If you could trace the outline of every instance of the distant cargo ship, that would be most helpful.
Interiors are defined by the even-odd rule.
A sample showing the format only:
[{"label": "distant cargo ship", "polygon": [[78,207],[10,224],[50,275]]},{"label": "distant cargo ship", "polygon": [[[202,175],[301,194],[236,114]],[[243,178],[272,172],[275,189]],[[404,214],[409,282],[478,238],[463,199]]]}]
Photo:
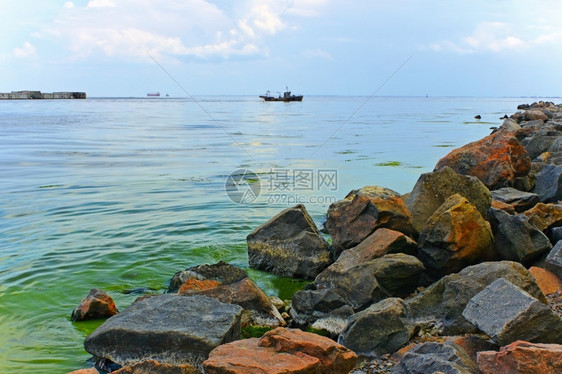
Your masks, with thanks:
[{"label": "distant cargo ship", "polygon": [[158,97],[160,96],[160,92],[153,92],[151,93],[147,93],[147,97]]}]

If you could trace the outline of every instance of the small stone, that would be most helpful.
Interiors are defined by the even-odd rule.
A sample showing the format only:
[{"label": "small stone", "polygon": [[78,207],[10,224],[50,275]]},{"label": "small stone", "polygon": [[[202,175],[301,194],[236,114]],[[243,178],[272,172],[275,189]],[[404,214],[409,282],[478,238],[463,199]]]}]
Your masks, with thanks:
[{"label": "small stone", "polygon": [[78,307],[76,307],[72,313],[71,319],[74,321],[81,321],[93,319],[101,319],[110,317],[118,313],[118,311],[112,298],[105,292],[99,289],[91,289],[88,295],[83,299]]},{"label": "small stone", "polygon": [[530,273],[534,276],[536,280],[538,285],[545,296],[558,291],[562,290],[562,280],[554,274],[548,270],[533,266],[529,269]]}]

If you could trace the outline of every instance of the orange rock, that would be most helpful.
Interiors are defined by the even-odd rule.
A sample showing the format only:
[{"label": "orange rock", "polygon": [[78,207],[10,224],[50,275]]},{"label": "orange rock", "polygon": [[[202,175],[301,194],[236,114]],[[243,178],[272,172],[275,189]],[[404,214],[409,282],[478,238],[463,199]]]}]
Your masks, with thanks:
[{"label": "orange rock", "polygon": [[189,294],[196,293],[200,291],[211,289],[217,287],[221,285],[221,283],[215,280],[198,280],[194,278],[190,278],[182,285],[178,291],[178,294],[186,295]]},{"label": "orange rock", "polygon": [[513,134],[508,132],[500,130],[480,140],[468,144],[452,151],[438,162],[434,170],[439,170],[445,166],[449,166],[456,172],[463,175],[471,175],[477,177],[491,190],[507,186],[511,186],[517,177],[525,176],[529,173],[531,166],[531,161],[525,149]]},{"label": "orange rock", "polygon": [[296,329],[277,328],[268,332],[260,339],[256,338],[237,341],[217,347],[210,353],[209,358],[203,365],[206,372],[210,374],[295,374],[321,373],[330,374],[347,373],[354,367],[357,357],[353,352],[328,338]]},{"label": "orange rock", "polygon": [[536,226],[539,230],[544,231],[549,228],[558,226],[562,225],[562,204],[548,203],[549,204],[541,203],[537,203],[533,208],[528,210],[524,212],[524,215],[528,217],[530,223]]},{"label": "orange rock", "polygon": [[81,369],[70,372],[67,374],[99,374],[99,372],[97,369],[93,368],[90,368],[86,369]]},{"label": "orange rock", "polygon": [[515,208],[513,205],[497,200],[492,200],[491,207],[494,208],[502,210],[512,215],[516,213]]},{"label": "orange rock", "polygon": [[294,354],[286,353],[279,353],[271,349],[258,346],[259,338],[253,338],[238,341],[219,346],[212,351],[203,365],[206,373],[211,374],[313,374],[321,373],[320,359],[301,353]]},{"label": "orange rock", "polygon": [[191,365],[187,364],[177,365],[173,365],[161,363],[157,361],[152,360],[148,360],[136,364],[131,366],[126,366],[116,371],[112,372],[114,374],[199,374],[200,372],[198,369]]},{"label": "orange rock", "polygon": [[279,352],[301,352],[319,359],[324,369],[323,373],[347,373],[354,367],[357,356],[355,353],[330,339],[316,334],[304,332],[298,329],[277,328],[268,332],[259,340],[259,347],[270,347]]},{"label": "orange rock", "polygon": [[553,273],[545,269],[533,266],[529,270],[536,280],[537,283],[542,292],[545,296],[557,291],[562,290],[562,281]]},{"label": "orange rock", "polygon": [[539,374],[554,373],[558,373],[562,372],[562,345],[556,344],[538,344],[521,341],[517,341],[509,345],[502,347],[499,352],[491,351],[487,351],[479,352],[477,360],[479,371],[484,374],[495,374],[499,373],[506,374],[530,374],[534,373]]},{"label": "orange rock", "polygon": [[91,289],[89,293],[74,310],[71,317],[73,321],[81,321],[85,320],[107,318],[118,313],[118,311],[112,298],[105,292],[99,289]]}]

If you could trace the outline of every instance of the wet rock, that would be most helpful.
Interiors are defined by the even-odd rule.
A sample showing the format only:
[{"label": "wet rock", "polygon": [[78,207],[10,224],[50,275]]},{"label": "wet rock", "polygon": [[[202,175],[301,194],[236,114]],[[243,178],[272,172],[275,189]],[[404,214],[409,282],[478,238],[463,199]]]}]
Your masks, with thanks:
[{"label": "wet rock", "polygon": [[562,280],[553,273],[545,269],[534,266],[528,269],[535,279],[542,292],[545,296],[558,291],[562,291]]},{"label": "wet rock", "polygon": [[541,201],[546,203],[562,201],[562,166],[548,164],[536,176],[536,183],[533,192],[539,195]]},{"label": "wet rock", "polygon": [[279,328],[268,332],[261,338],[248,339],[227,344],[219,347],[212,351],[208,359],[204,364],[204,368],[207,374],[238,373],[242,374],[251,373],[276,373],[280,374],[299,373],[307,374],[324,373],[328,374],[347,373],[354,367],[357,357],[353,352],[328,338],[296,329],[289,329]]},{"label": "wet rock", "polygon": [[136,302],[120,313],[108,319],[85,340],[84,346],[87,352],[97,357],[109,359],[120,365],[133,365],[144,360],[151,359],[164,363],[174,365],[187,363],[196,365],[205,360],[209,352],[217,346],[240,338],[240,321],[242,310],[241,306],[222,303],[211,298],[197,295],[189,296],[178,296],[171,294],[153,296]]},{"label": "wet rock", "polygon": [[498,278],[504,278],[526,291],[531,295],[541,301],[546,302],[545,298],[532,275],[519,263],[506,261],[488,262],[468,267],[457,273],[448,275],[442,278],[417,295],[405,301],[409,309],[411,318],[416,324],[432,324],[438,327],[441,335],[452,335],[479,332],[476,328],[461,315],[469,300]]},{"label": "wet rock", "polygon": [[462,348],[454,343],[450,342],[440,343],[432,342],[428,342],[416,346],[404,355],[400,362],[392,369],[391,374],[421,374],[441,372],[455,374],[474,374],[478,373],[476,365]]},{"label": "wet rock", "polygon": [[409,322],[407,308],[403,301],[398,298],[388,298],[372,305],[366,309],[351,316],[346,327],[339,337],[338,341],[346,347],[363,356],[381,355],[387,353],[392,353],[407,343],[414,333],[414,325]]},{"label": "wet rock", "polygon": [[541,302],[507,280],[500,278],[489,285],[471,299],[462,314],[468,320],[489,336],[497,343],[502,346],[518,340],[524,340],[549,343],[562,341],[562,320],[545,303]]},{"label": "wet rock", "polygon": [[157,361],[151,360],[147,360],[130,366],[126,366],[116,371],[113,371],[112,374],[199,374],[202,372],[194,366],[187,364],[173,365],[161,363]]},{"label": "wet rock", "polygon": [[201,280],[211,280],[219,282],[222,284],[228,284],[236,282],[248,276],[246,272],[242,269],[222,261],[217,262],[219,263],[207,265],[209,264],[195,266],[176,273],[171,280],[168,288],[168,292],[177,292],[180,287],[190,279]]},{"label": "wet rock", "polygon": [[294,207],[286,209],[253,231],[247,237],[249,261],[250,267],[284,276],[302,278],[313,278],[331,263],[331,255],[330,246],[321,235],[312,219],[309,215],[304,206],[299,204]]},{"label": "wet rock", "polygon": [[112,298],[102,290],[98,289],[91,289],[89,293],[73,311],[71,317],[72,321],[81,321],[93,319],[101,319],[110,317],[118,313],[116,306]]},{"label": "wet rock", "polygon": [[414,227],[419,234],[426,222],[437,209],[444,203],[446,199],[455,194],[459,194],[467,199],[484,216],[492,201],[490,192],[478,178],[467,176],[457,174],[449,167],[445,167],[434,172],[422,174],[406,200],[406,204],[412,215]]},{"label": "wet rock", "polygon": [[493,238],[490,225],[467,199],[458,194],[450,196],[433,214],[424,226],[420,234],[418,256],[428,269],[442,275],[456,272],[467,266],[489,259],[493,258]]},{"label": "wet rock", "polygon": [[556,204],[552,203],[548,204],[539,203],[532,208],[524,212],[524,216],[528,217],[528,221],[540,230],[545,232],[549,229],[556,227],[562,226],[562,204]]},{"label": "wet rock", "polygon": [[535,259],[548,252],[552,247],[548,237],[533,225],[529,223],[527,218],[523,215],[511,215],[501,210],[490,208],[488,215],[488,219],[491,224],[494,237],[494,244],[496,252],[502,259],[515,261],[528,264]]},{"label": "wet rock", "polygon": [[499,352],[493,351],[487,351],[479,352],[477,361],[479,371],[483,374],[494,374],[498,373],[507,374],[534,373],[557,373],[562,372],[562,345],[556,344],[535,344],[523,341],[516,341],[511,344],[501,348]]},{"label": "wet rock", "polygon": [[409,295],[418,285],[419,279],[425,267],[416,257],[403,254],[389,254],[382,257],[352,267],[346,270],[329,268],[317,276],[315,283],[317,290],[330,289],[340,296],[355,310],[360,310],[375,302],[390,296],[396,296],[403,297]]},{"label": "wet rock", "polygon": [[[269,298],[250,278],[246,277],[236,282],[223,285],[217,285],[213,287],[197,290],[190,289],[182,292],[182,287],[179,292],[180,295],[191,295],[195,294],[210,297],[223,303],[234,304],[238,305],[251,313],[251,324],[276,327],[280,325],[284,326],[285,322],[278,310],[271,302]],[[215,281],[204,281],[207,282],[217,282]]]},{"label": "wet rock", "polygon": [[388,228],[394,230],[399,231],[408,235],[413,232],[412,221],[409,211],[403,201],[397,196],[390,196],[385,190],[379,195],[373,196],[373,194],[355,194],[352,200],[346,199],[342,200],[330,205],[326,222],[324,226],[328,231],[332,239],[336,257],[344,250],[358,245],[378,228]]},{"label": "wet rock", "polygon": [[505,187],[497,190],[491,191],[492,197],[495,200],[497,200],[513,206],[516,212],[523,212],[531,208],[540,202],[539,196],[537,194],[526,192],[520,191],[514,188],[509,187]]},{"label": "wet rock", "polygon": [[499,131],[478,141],[473,142],[452,151],[437,163],[435,170],[439,170],[445,166],[449,166],[458,174],[475,176],[479,179],[491,190],[503,187],[508,187],[512,186],[516,178],[527,175],[530,171],[531,161],[526,151],[514,135],[507,131]]},{"label": "wet rock", "polygon": [[550,271],[556,275],[562,280],[562,241],[558,241],[549,253],[546,259],[545,264],[545,268]]}]

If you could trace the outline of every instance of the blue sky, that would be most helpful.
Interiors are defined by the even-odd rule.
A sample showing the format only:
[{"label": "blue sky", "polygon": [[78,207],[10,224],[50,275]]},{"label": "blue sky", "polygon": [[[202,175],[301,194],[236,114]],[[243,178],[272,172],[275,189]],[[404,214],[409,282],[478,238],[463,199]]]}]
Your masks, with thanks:
[{"label": "blue sky", "polygon": [[457,1],[301,0],[297,1],[217,0],[0,0],[0,91],[38,89],[44,92],[66,90],[86,91],[91,96],[145,96],[148,91],[158,91],[175,96],[186,96],[150,56],[166,69],[191,95],[256,94],[281,91],[287,85],[296,93],[308,95],[370,95],[412,54],[411,60],[379,91],[377,95],[486,96],[562,96],[562,4],[559,0],[513,1]]}]

